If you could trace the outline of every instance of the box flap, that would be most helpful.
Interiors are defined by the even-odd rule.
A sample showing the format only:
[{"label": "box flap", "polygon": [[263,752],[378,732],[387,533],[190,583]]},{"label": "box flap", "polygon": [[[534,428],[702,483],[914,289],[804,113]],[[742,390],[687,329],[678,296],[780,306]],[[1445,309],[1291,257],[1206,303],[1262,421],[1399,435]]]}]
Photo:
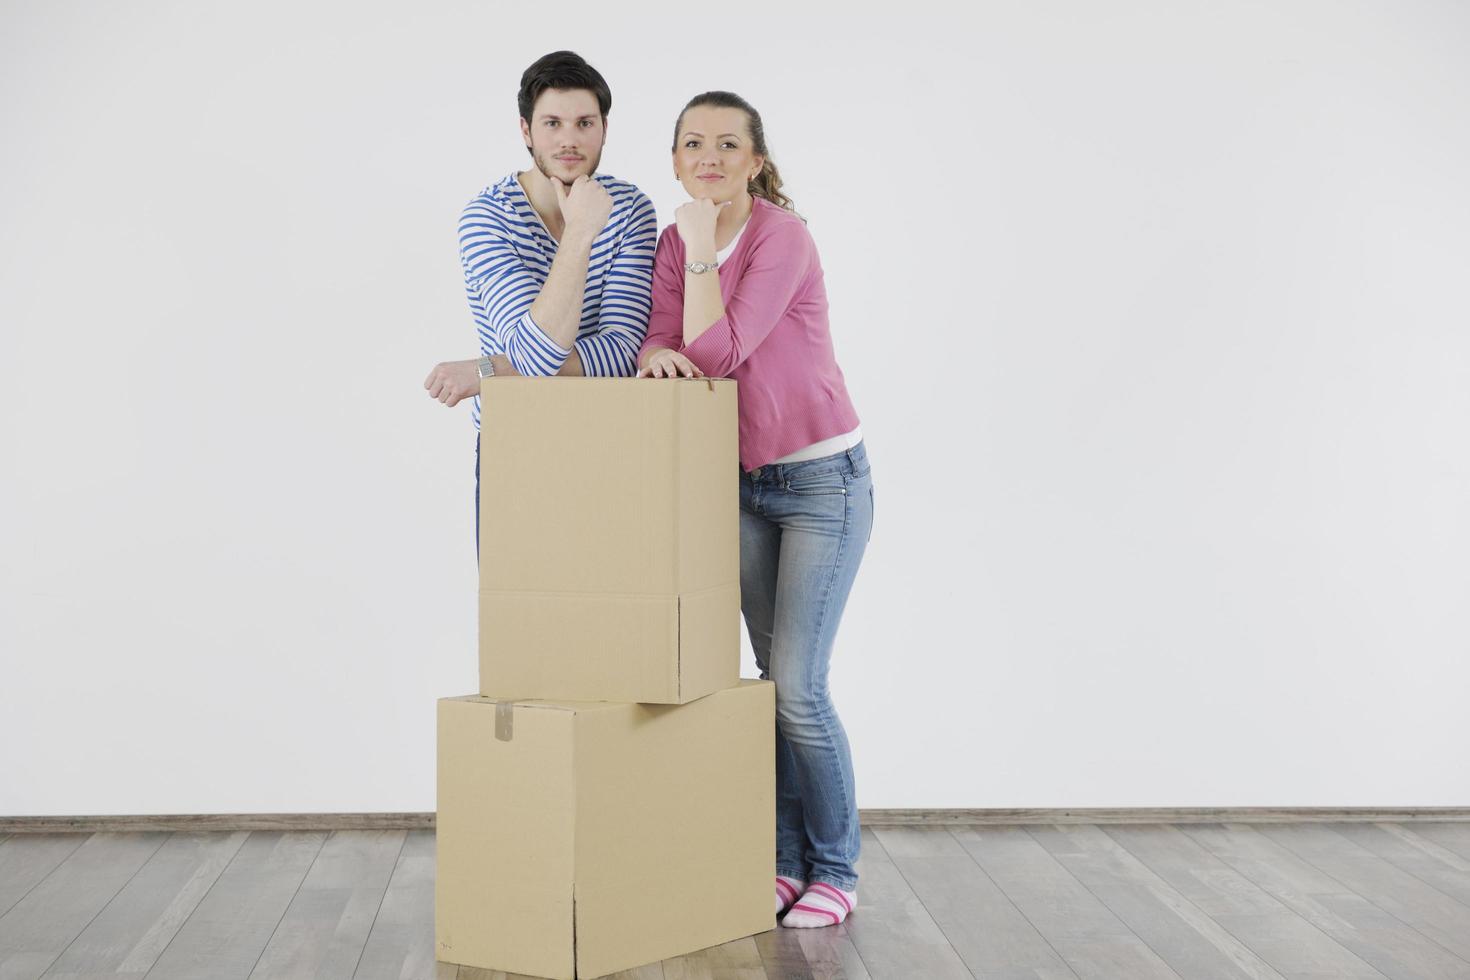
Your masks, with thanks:
[{"label": "box flap", "polygon": [[516,705],[514,740],[495,738],[496,701],[463,697],[440,700],[438,710],[437,856],[435,929],[437,958],[456,963],[497,963],[501,969],[542,976],[572,976],[574,960],[572,949],[574,869],[574,712],[548,705]]},{"label": "box flap", "polygon": [[711,693],[737,685],[739,681],[740,645],[740,596],[738,583],[679,595],[679,703],[686,703]]},{"label": "box flap", "polygon": [[[551,699],[637,701],[672,703],[679,702],[679,617],[677,596],[481,590],[480,599],[480,690],[488,696],[523,697],[529,694]],[[738,670],[738,647],[731,664]]]},{"label": "box flap", "polygon": [[481,475],[481,587],[493,590],[674,593],[675,485],[678,457],[675,435],[675,386],[598,378],[507,378],[482,384]]},{"label": "box flap", "polygon": [[[762,932],[776,925],[769,891],[774,865],[774,687],[769,681],[739,681],[736,686],[683,705],[629,705],[576,715],[577,816],[576,823],[576,928],[578,975],[599,976]],[[699,891],[698,902],[686,899],[691,884],[712,883]]]}]

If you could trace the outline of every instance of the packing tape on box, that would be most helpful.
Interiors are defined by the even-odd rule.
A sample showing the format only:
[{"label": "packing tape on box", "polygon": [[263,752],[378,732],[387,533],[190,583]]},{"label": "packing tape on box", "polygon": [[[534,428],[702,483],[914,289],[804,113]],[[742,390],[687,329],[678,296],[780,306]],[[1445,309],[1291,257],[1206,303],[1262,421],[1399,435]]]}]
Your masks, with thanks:
[{"label": "packing tape on box", "polygon": [[513,740],[513,717],[514,701],[497,701],[495,707],[495,736],[497,740],[508,741]]}]

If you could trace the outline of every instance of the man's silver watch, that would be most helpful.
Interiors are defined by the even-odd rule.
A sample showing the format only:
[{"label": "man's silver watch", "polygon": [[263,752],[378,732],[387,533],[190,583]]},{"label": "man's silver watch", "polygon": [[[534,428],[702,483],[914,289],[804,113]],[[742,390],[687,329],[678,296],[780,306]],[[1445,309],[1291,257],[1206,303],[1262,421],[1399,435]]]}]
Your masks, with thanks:
[{"label": "man's silver watch", "polygon": [[720,263],[718,260],[708,263],[698,261],[685,263],[685,269],[689,272],[695,274],[702,274],[708,271],[712,271],[718,268]]},{"label": "man's silver watch", "polygon": [[479,377],[482,379],[493,377],[495,373],[493,361],[490,357],[480,357],[478,360],[478,367]]}]

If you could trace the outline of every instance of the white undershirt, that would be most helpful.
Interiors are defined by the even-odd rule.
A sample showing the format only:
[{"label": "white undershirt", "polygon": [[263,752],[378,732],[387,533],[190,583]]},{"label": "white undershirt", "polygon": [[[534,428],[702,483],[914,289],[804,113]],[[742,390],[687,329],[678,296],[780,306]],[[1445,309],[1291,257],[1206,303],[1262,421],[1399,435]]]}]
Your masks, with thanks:
[{"label": "white undershirt", "polygon": [[722,264],[726,261],[737,245],[749,221],[748,217],[745,223],[744,223],[724,249],[718,250],[717,255],[717,261]]},{"label": "white undershirt", "polygon": [[[837,454],[854,447],[862,441],[861,429],[859,427],[847,433],[817,442],[773,461],[772,465],[802,462]],[[725,247],[717,251],[717,261],[722,265],[734,251],[747,224],[748,220]]]}]

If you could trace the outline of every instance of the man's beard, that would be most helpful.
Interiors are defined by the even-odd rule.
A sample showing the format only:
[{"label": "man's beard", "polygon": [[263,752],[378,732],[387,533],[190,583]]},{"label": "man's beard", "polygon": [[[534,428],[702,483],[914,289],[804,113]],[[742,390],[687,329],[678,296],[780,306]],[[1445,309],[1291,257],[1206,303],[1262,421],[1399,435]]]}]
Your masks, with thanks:
[{"label": "man's beard", "polygon": [[[547,179],[562,179],[551,171],[551,166],[556,166],[559,170],[560,166],[552,157],[543,155],[533,150],[532,153],[534,165]],[[600,161],[600,149],[595,155],[589,156],[578,162],[579,167],[590,165],[587,171],[589,175],[595,174]]]}]

